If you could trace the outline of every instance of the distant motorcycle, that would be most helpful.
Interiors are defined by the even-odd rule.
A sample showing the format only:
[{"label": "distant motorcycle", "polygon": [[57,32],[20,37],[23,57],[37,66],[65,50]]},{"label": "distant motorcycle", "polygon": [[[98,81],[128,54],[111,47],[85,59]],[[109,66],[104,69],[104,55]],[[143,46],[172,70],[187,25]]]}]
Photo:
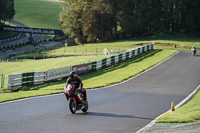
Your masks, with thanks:
[{"label": "distant motorcycle", "polygon": [[194,45],[191,49],[193,56],[197,55],[196,54],[196,49]]},{"label": "distant motorcycle", "polygon": [[75,88],[75,85],[71,85],[69,84],[68,86],[64,88],[64,89],[66,96],[67,100],[69,103],[69,108],[72,114],[74,114],[77,112],[75,111],[82,110],[83,112],[87,112],[88,108],[88,102],[83,100],[83,95],[81,91],[77,88]]},{"label": "distant motorcycle", "polygon": [[192,50],[193,57],[194,56],[196,55],[196,50]]},{"label": "distant motorcycle", "polygon": [[196,50],[194,50],[193,52],[192,50],[192,55],[195,56],[196,54]]}]

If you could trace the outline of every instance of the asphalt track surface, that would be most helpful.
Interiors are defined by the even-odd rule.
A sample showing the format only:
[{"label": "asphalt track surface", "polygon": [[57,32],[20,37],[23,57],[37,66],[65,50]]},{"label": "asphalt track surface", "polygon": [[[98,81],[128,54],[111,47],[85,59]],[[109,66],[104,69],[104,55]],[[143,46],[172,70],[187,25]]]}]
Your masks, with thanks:
[{"label": "asphalt track surface", "polygon": [[109,87],[87,91],[88,95],[89,107],[88,113],[77,112],[75,115],[70,113],[66,100],[63,94],[54,95],[45,97],[37,97],[13,102],[3,103],[0,104],[0,133],[33,133],[37,132],[46,133],[116,133],[133,133],[144,127],[158,116],[169,110],[172,100],[176,105],[180,102],[194,90],[200,83],[200,77],[199,73],[200,69],[200,56],[193,57],[190,52],[184,52],[182,51],[170,59],[143,74],[124,83]]}]

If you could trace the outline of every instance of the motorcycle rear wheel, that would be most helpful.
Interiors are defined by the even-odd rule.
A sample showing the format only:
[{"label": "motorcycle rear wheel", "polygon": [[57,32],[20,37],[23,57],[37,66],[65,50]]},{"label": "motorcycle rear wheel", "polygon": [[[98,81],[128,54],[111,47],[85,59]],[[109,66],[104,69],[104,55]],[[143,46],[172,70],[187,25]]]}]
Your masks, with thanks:
[{"label": "motorcycle rear wheel", "polygon": [[71,98],[69,102],[69,107],[72,114],[75,114],[76,112],[76,103],[74,103],[74,102]]}]

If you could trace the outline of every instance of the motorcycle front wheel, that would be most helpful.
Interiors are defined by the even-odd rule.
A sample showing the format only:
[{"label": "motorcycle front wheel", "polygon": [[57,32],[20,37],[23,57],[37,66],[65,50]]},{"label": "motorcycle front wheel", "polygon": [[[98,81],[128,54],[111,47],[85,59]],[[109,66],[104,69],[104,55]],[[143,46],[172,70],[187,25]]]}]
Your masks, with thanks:
[{"label": "motorcycle front wheel", "polygon": [[69,102],[69,107],[72,114],[75,114],[76,112],[76,101],[74,104],[74,102],[71,98]]},{"label": "motorcycle front wheel", "polygon": [[83,112],[87,112],[88,108],[88,103],[87,101],[83,109],[82,110]]}]

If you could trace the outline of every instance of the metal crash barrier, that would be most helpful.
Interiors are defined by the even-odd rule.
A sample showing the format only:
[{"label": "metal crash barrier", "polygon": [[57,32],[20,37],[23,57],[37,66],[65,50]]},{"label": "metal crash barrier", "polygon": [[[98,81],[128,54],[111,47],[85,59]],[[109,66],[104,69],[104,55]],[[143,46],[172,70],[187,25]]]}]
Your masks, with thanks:
[{"label": "metal crash barrier", "polygon": [[154,44],[150,44],[150,45],[141,46],[136,48],[130,49],[126,52],[121,53],[117,55],[112,56],[98,61],[92,62],[90,62],[83,64],[72,66],[65,67],[54,69],[49,70],[45,71],[34,72],[15,74],[9,75],[8,84],[8,89],[12,90],[14,89],[18,89],[24,86],[31,86],[36,84],[40,84],[44,83],[48,81],[55,80],[62,78],[68,77],[70,73],[71,69],[79,74],[83,74],[88,73],[92,71],[96,71],[112,65],[115,64],[125,61],[134,57],[140,54],[153,50]]}]

